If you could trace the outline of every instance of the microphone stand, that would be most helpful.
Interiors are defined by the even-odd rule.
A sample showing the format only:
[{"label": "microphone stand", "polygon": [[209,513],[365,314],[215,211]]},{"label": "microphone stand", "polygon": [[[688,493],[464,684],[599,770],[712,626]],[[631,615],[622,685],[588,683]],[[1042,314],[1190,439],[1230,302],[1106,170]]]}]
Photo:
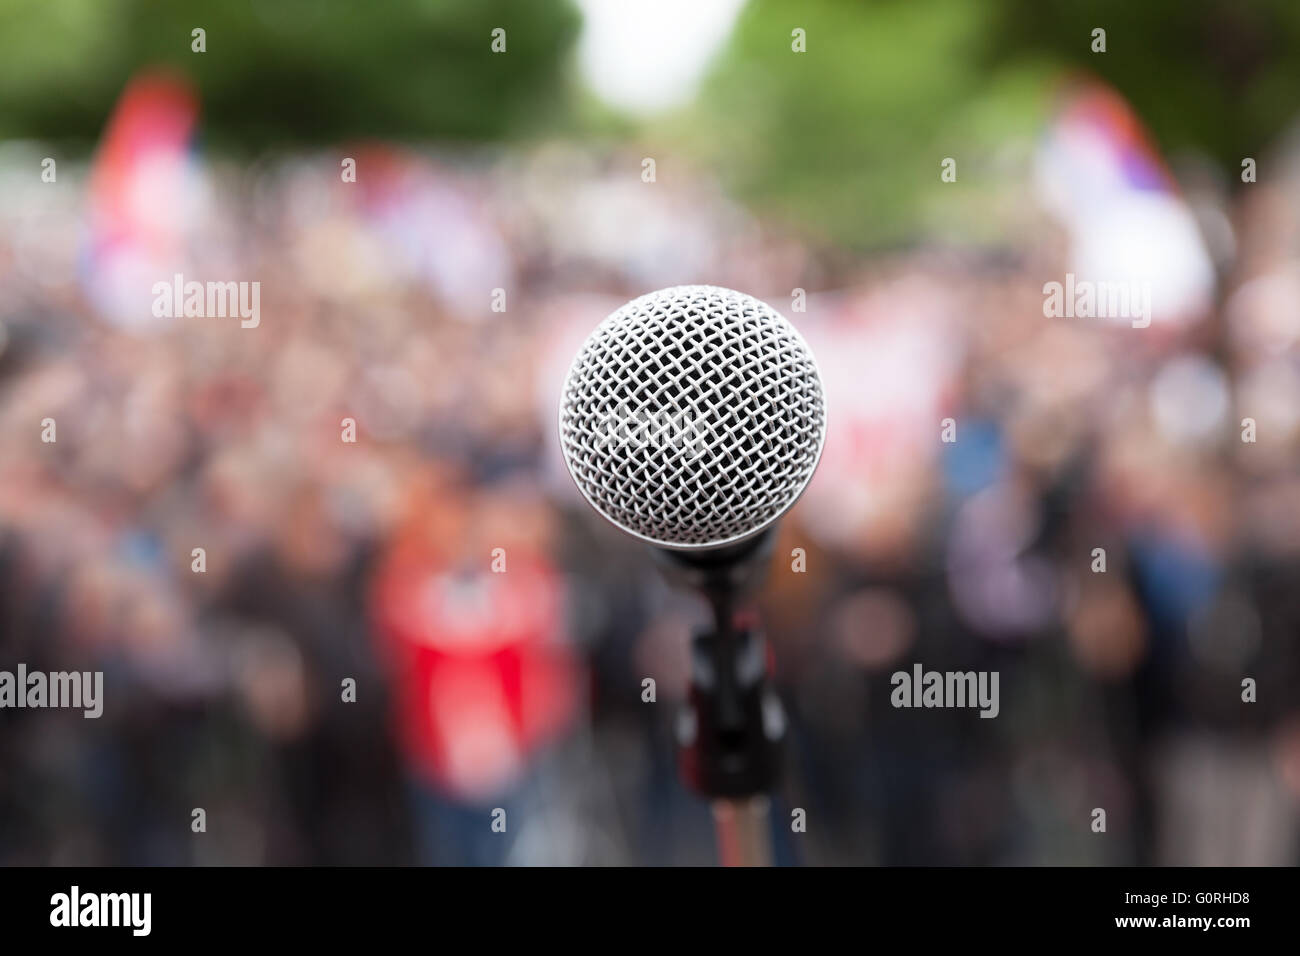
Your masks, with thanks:
[{"label": "microphone stand", "polygon": [[671,575],[697,590],[710,605],[712,625],[693,634],[691,641],[691,671],[688,701],[678,718],[679,766],[689,787],[712,801],[720,861],[724,866],[761,866],[772,864],[767,795],[777,781],[786,723],[784,710],[770,683],[766,642],[747,600],[766,570],[774,536],[770,529],[738,545],[702,552],[658,551]]}]

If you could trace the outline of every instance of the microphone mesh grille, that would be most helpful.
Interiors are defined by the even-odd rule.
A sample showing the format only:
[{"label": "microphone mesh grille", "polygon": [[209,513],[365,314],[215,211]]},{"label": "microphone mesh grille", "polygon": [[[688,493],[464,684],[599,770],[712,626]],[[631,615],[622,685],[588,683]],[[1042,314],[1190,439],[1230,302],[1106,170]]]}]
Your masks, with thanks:
[{"label": "microphone mesh grille", "polygon": [[680,286],[641,296],[614,312],[589,336],[572,364],[561,395],[559,426],[563,455],[580,491],[601,514],[625,531],[658,545],[680,549],[716,547],[741,540],[767,527],[793,504],[811,477],[820,455],[826,429],[823,390],[813,356],[791,323],[763,302],[738,292],[711,286]]}]

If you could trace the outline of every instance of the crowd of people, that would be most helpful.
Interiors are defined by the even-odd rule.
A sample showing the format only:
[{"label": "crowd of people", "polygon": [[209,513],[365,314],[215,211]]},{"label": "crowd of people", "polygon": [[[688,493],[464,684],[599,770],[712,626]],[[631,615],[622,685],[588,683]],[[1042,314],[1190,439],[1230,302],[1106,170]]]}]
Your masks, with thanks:
[{"label": "crowd of people", "polygon": [[[56,181],[43,180],[40,147],[8,143],[0,157],[0,664],[105,672],[104,716],[34,709],[0,713],[0,862],[44,864],[706,863],[714,858],[709,808],[678,780],[672,729],[700,607],[661,580],[644,550],[596,518],[571,485],[555,440],[558,385],[582,337],[624,300],[662,286],[707,281],[764,297],[796,324],[821,360],[830,424],[820,471],[781,528],[761,607],[791,725],[783,783],[772,799],[778,861],[817,864],[1295,863],[1300,846],[1300,599],[1292,582],[1300,570],[1300,154],[1279,146],[1278,173],[1234,193],[1194,168],[1163,184],[1112,182],[1085,161],[1068,169],[1132,229],[1184,230],[1179,261],[1149,265],[1162,284],[1150,325],[1044,315],[1044,289],[1109,240],[1051,184],[1082,135],[1125,155],[1096,101],[1063,116],[999,242],[971,249],[941,239],[869,256],[834,249],[731,201],[708,172],[662,156],[649,183],[638,151],[550,144],[505,151],[443,151],[375,144],[244,161],[205,158],[188,148],[185,100],[148,89],[91,162],[61,161]],[[914,665],[1000,672],[1000,714],[892,707],[890,675]],[[149,289],[174,276],[261,284],[259,325],[219,316],[155,317]],[[791,809],[806,811],[807,833],[790,832]]]}]

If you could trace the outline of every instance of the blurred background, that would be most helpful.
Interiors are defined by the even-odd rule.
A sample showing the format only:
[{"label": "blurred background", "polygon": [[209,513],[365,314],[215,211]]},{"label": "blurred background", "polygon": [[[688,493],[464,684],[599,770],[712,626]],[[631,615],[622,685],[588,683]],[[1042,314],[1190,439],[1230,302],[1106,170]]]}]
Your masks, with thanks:
[{"label": "blurred background", "polygon": [[[584,335],[628,297],[696,281],[754,293],[790,317],[818,354],[831,405],[825,456],[808,492],[784,522],[762,607],[791,724],[786,779],[773,799],[777,861],[788,864],[1295,864],[1300,857],[1300,425],[1300,7],[1290,1],[1043,4],[1028,0],[808,0],[232,1],[193,6],[154,0],[0,1],[0,668],[104,671],[103,718],[71,710],[0,711],[0,864],[700,864],[715,859],[710,811],[678,782],[671,731],[699,606],[661,582],[645,551],[594,516],[564,471],[554,431],[559,382]],[[891,708],[889,674],[918,662],[930,669],[1000,671],[1001,714]],[[1150,282],[1152,323],[1044,316],[1044,286],[1067,275]],[[261,282],[261,320],[154,317],[152,285],[179,272],[189,281]],[[791,809],[807,811],[807,833],[789,833]],[[490,832],[495,807],[507,809],[507,834]],[[1107,809],[1107,833],[1091,832],[1094,807]]]}]

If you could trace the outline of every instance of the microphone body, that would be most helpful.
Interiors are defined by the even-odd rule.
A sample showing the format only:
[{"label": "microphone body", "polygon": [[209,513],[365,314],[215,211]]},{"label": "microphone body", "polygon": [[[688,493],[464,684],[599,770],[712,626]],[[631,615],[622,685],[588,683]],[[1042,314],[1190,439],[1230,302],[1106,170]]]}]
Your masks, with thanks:
[{"label": "microphone body", "polygon": [[681,286],[639,297],[613,313],[587,338],[571,366],[561,394],[558,429],[566,464],[580,492],[598,513],[625,532],[652,545],[659,565],[672,577],[698,591],[711,606],[712,626],[692,636],[689,699],[677,720],[682,776],[695,791],[714,799],[720,851],[726,863],[762,863],[769,859],[761,838],[767,792],[775,785],[787,720],[769,679],[767,644],[748,603],[769,562],[776,522],[797,500],[817,467],[825,437],[825,406],[819,371],[807,345],[786,318],[751,296],[713,286]]}]

